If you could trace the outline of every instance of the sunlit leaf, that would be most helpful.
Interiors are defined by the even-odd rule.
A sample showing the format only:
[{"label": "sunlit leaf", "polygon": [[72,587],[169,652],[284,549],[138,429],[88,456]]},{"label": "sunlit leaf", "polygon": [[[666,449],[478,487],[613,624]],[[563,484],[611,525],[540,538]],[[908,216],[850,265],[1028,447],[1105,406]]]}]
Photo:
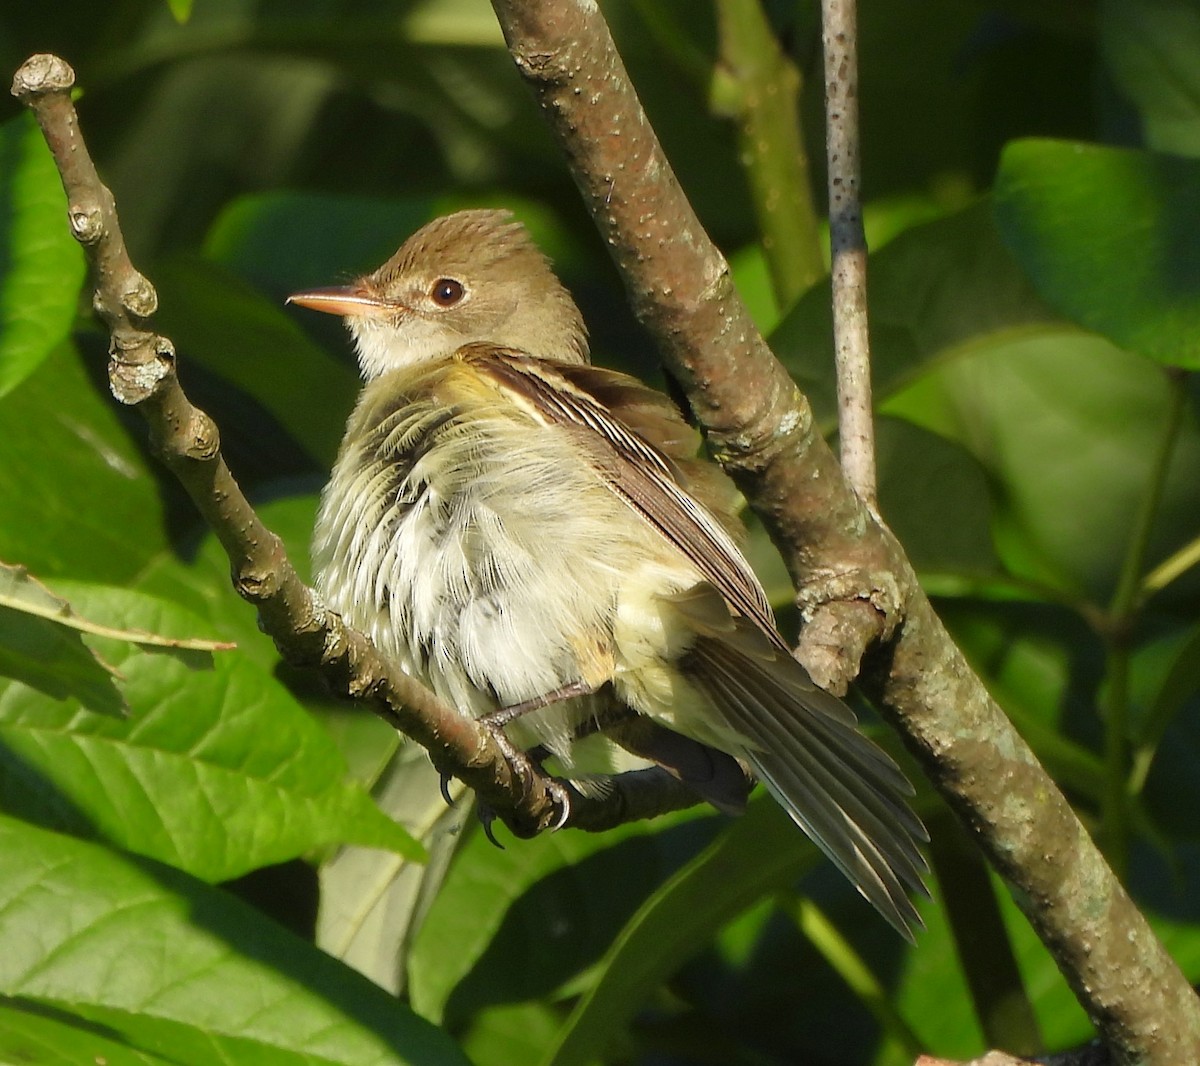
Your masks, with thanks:
[{"label": "sunlit leaf", "polygon": [[1200,370],[1200,160],[1062,141],[1024,140],[1011,143],[1004,152],[995,190],[996,218],[1006,241],[1043,298],[1069,318],[1123,346],[1170,366]]},{"label": "sunlit leaf", "polygon": [[0,339],[0,398],[26,378],[67,336],[75,317],[80,287],[84,278],[83,253],[69,231],[66,200],[52,157],[32,116],[24,114],[0,126]]},{"label": "sunlit leaf", "polygon": [[[98,1054],[109,1041],[126,1051],[119,1064],[169,1063],[208,1066],[215,1062],[252,1062],[266,1066],[459,1066],[466,1061],[448,1039],[376,987],[238,901],[172,869],[0,817],[0,944],[0,994],[39,1006],[62,1026],[56,1031],[26,1022],[25,1029],[63,1057],[70,1048],[92,1047]],[[87,1045],[89,1029],[104,1039]]]},{"label": "sunlit leaf", "polygon": [[[419,856],[420,850],[404,830],[381,813],[362,789],[343,783],[344,765],[331,739],[272,676],[236,653],[214,655],[177,649],[138,649],[121,642],[92,638],[123,677],[130,714],[124,721],[89,713],[71,699],[58,701],[14,681],[0,686],[0,752],[3,808],[30,820],[85,836],[97,836],[214,881],[344,840]],[[177,607],[134,592],[80,585],[63,588],[80,609],[93,617],[163,633],[195,634],[203,624]]]}]

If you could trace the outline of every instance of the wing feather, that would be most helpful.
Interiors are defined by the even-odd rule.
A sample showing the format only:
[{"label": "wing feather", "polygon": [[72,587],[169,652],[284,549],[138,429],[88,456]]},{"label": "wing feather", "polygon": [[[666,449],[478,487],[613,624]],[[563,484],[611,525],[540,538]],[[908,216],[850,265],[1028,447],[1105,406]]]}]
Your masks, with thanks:
[{"label": "wing feather", "polygon": [[840,715],[828,715],[807,689],[794,683],[801,672],[794,660],[764,661],[761,657],[749,658],[716,637],[700,637],[688,655],[688,672],[702,681],[725,719],[750,742],[745,756],[787,811],[874,907],[908,939],[921,922],[908,896],[909,891],[925,892],[921,874],[927,869],[917,844],[928,836],[904,800],[912,788],[887,756]]},{"label": "wing feather", "polygon": [[652,400],[653,392],[627,376],[593,367],[562,366],[490,346],[476,345],[461,349],[458,356],[491,380],[514,400],[543,421],[589,432],[593,445],[602,441],[608,447],[604,453],[591,449],[596,467],[613,490],[673,544],[722,595],[733,611],[752,620],[774,644],[787,649],[775,628],[772,611],[761,585],[723,524],[684,489],[682,474],[674,458],[631,429],[593,393],[607,394],[610,400],[620,396],[627,405],[640,406],[644,413],[652,409],[663,426],[673,431],[672,422],[684,425],[677,414],[670,420],[662,410],[666,398]]}]

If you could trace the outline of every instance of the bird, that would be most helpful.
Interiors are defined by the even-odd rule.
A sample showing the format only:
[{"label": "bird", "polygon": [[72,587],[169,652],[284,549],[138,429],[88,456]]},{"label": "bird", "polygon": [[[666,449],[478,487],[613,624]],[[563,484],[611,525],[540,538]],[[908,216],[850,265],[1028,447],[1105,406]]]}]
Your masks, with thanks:
[{"label": "bird", "polygon": [[859,729],[852,709],[813,681],[780,634],[764,589],[739,548],[734,498],[712,463],[696,455],[699,437],[670,398],[634,377],[590,364],[587,328],[578,307],[525,227],[506,210],[476,209],[435,218],[411,235],[381,267],[347,284],[296,292],[287,302],[344,318],[365,381],[319,506],[312,547],[317,590],[329,607],[368,636],[385,661],[418,679],[462,713],[486,719],[519,741],[569,757],[572,739],[602,708],[617,709],[661,738],[678,738],[689,756],[707,751],[713,803],[735,808],[720,782],[729,767],[749,766],[790,816],[889,923],[910,940],[922,923],[910,896],[924,891],[926,829],[908,805],[913,788],[893,760]]}]

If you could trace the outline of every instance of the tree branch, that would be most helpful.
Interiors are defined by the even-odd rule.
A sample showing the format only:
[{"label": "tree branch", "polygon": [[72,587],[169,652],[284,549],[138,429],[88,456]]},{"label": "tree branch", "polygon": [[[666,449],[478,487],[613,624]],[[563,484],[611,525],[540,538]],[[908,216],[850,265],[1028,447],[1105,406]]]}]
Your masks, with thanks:
[{"label": "tree branch", "polygon": [[[441,702],[430,690],[384,663],[364,636],[349,627],[300,581],[278,538],[260,522],[221,457],[217,428],[206,414],[191,405],[177,381],[172,342],[147,328],[158,303],[154,288],[129,260],[111,193],[100,181],[80,132],[70,93],[75,74],[63,60],[51,55],[35,55],[14,76],[12,93],[33,111],[59,169],[66,195],[71,229],[84,248],[94,271],[94,307],[111,332],[109,384],[118,401],[136,407],[148,422],[153,450],[178,478],[228,554],[236,592],[257,608],[261,625],[290,663],[319,670],[334,692],[359,701],[428,750],[437,770],[457,776],[520,837],[560,824],[560,785],[482,724]],[[566,825],[595,831],[699,803],[697,795],[658,768],[615,776],[612,789],[603,796],[571,794]]]},{"label": "tree branch", "polygon": [[1170,1066],[1200,1060],[1200,1001],[1108,867],[1069,805],[962,657],[933,611],[900,548],[850,489],[812,419],[810,408],[758,335],[730,283],[727,264],[700,227],[643,112],[597,4],[556,0],[492,0],[517,67],[532,86],[587,204],[624,278],[634,310],[657,340],[669,370],[680,380],[717,453],[766,523],[798,583],[800,606],[810,618],[799,653],[809,667],[822,662],[820,640],[847,640],[854,655],[878,637],[895,639],[873,658],[863,686],[880,705],[998,870],[1015,886],[1017,900],[1120,1062]]},{"label": "tree branch", "polygon": [[822,15],[825,83],[833,326],[839,411],[838,427],[841,463],[846,479],[873,512],[876,507],[876,467],[866,289],[867,255],[860,194],[857,39],[855,0],[822,0]]}]

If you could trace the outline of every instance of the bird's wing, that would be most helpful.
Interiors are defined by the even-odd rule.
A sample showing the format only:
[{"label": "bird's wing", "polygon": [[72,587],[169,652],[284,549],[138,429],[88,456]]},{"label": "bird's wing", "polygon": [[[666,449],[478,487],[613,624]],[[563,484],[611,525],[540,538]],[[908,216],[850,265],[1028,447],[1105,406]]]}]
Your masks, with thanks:
[{"label": "bird's wing", "polygon": [[706,581],[719,591],[733,612],[750,620],[777,646],[786,650],[759,580],[720,521],[685,489],[679,463],[686,458],[684,447],[695,448],[696,435],[679,416],[669,399],[627,375],[587,365],[556,364],[490,345],[470,345],[458,351],[457,358],[471,366],[539,420],[585,434],[586,451],[612,489],[689,559]]},{"label": "bird's wing", "polygon": [[[685,656],[687,673],[704,687],[718,713],[746,745],[742,752],[787,811],[879,911],[909,939],[920,921],[907,893],[924,889],[920,877],[925,866],[918,844],[928,836],[906,803],[913,789],[890,758],[857,729],[854,714],[841,700],[819,688],[795,659],[776,629],[763,589],[727,532],[683,487],[678,462],[684,461],[682,419],[667,410],[670,401],[627,376],[593,367],[553,364],[494,347],[472,346],[458,355],[539,420],[578,432],[588,454],[610,486],[690,560],[704,580],[672,598],[677,609],[688,617],[698,637]],[[656,447],[658,438],[679,443]]]}]

